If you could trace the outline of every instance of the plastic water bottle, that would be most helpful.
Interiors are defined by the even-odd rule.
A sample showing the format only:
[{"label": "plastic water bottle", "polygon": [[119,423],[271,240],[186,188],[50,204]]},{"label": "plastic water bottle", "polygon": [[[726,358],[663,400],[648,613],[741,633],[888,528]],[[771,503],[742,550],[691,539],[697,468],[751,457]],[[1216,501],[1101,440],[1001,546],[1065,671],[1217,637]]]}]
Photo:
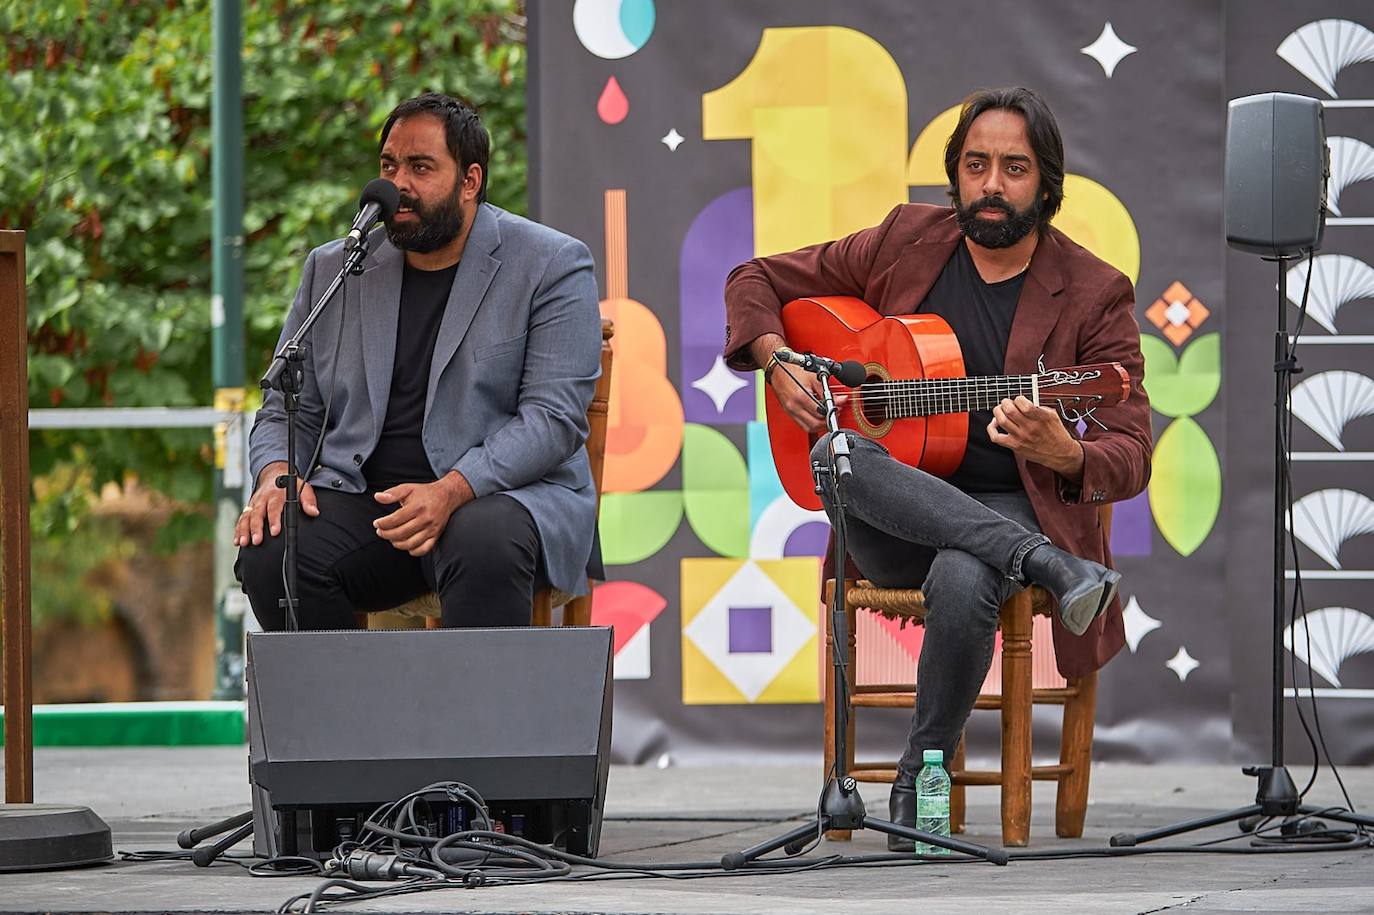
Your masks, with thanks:
[{"label": "plastic water bottle", "polygon": [[[943,766],[943,751],[939,749],[925,749],[923,753],[923,767],[917,777],[916,829],[940,836],[950,836],[950,799],[951,781]],[[949,854],[949,849],[917,841],[915,848],[916,854]]]}]

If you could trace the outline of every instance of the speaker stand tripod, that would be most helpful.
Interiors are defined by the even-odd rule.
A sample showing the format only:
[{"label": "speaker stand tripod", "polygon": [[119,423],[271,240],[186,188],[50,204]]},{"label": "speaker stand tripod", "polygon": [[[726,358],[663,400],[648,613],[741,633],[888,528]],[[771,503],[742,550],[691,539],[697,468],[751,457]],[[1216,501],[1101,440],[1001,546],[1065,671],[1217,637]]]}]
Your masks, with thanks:
[{"label": "speaker stand tripod", "polygon": [[852,475],[847,437],[839,430],[835,403],[830,387],[830,372],[822,367],[816,371],[821,383],[827,427],[827,462],[812,461],[817,493],[829,492],[834,509],[832,553],[837,578],[831,603],[829,637],[832,643],[833,680],[842,700],[834,703],[834,774],[829,776],[819,802],[817,817],[789,831],[744,850],[725,854],[720,861],[725,870],[735,870],[781,847],[787,855],[799,854],[811,838],[831,830],[870,830],[906,838],[973,856],[1001,866],[1008,863],[1007,852],[928,832],[868,815],[855,778],[847,773],[846,721],[848,682],[842,646],[848,642],[844,573],[846,562],[846,530],[843,499],[845,479]]},{"label": "speaker stand tripod", "polygon": [[1242,769],[1243,774],[1258,779],[1255,803],[1239,808],[1137,834],[1123,833],[1111,837],[1111,846],[1126,847],[1231,822],[1239,822],[1243,831],[1250,832],[1264,818],[1320,815],[1324,818],[1364,827],[1374,827],[1374,817],[1302,803],[1298,790],[1284,763],[1283,702],[1283,623],[1286,600],[1285,565],[1285,518],[1289,497],[1288,463],[1290,446],[1287,440],[1290,410],[1290,390],[1292,375],[1302,372],[1292,354],[1286,326],[1286,260],[1279,258],[1278,328],[1275,340],[1275,420],[1273,550],[1273,592],[1271,642],[1271,764],[1267,766],[1247,766]]}]

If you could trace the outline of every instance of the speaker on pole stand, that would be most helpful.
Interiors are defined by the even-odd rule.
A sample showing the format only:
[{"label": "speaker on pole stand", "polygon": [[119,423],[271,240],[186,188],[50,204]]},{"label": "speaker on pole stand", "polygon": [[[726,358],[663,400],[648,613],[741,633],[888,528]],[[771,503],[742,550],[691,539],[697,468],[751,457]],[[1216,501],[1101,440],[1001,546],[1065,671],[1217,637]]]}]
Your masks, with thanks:
[{"label": "speaker on pole stand", "polygon": [[1302,296],[1298,326],[1291,338],[1287,329],[1286,280],[1289,261],[1307,258],[1310,285],[1311,259],[1323,240],[1327,208],[1326,185],[1330,169],[1321,102],[1313,98],[1274,92],[1233,99],[1228,106],[1225,158],[1225,235],[1230,247],[1278,263],[1278,309],[1274,356],[1275,409],[1274,424],[1273,587],[1271,643],[1271,758],[1268,765],[1244,766],[1243,773],[1259,780],[1254,804],[1136,834],[1124,833],[1111,837],[1111,846],[1126,847],[1235,821],[1247,833],[1269,818],[1298,818],[1292,831],[1301,834],[1303,822],[1314,815],[1360,827],[1374,827],[1374,818],[1348,810],[1305,803],[1284,763],[1284,710],[1283,637],[1286,596],[1286,516],[1291,518],[1291,392],[1293,375],[1302,372],[1296,358],[1297,333],[1307,310],[1307,289]]}]

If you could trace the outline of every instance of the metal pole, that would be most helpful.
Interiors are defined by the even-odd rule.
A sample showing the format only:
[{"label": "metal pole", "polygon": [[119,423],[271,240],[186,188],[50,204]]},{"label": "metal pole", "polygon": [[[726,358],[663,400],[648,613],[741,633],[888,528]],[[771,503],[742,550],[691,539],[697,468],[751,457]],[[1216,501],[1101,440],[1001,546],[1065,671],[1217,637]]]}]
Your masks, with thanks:
[{"label": "metal pole", "polygon": [[212,300],[214,409],[240,414],[237,418],[216,426],[214,581],[216,608],[217,673],[214,695],[218,700],[243,698],[243,617],[246,603],[232,572],[236,549],[232,542],[233,528],[253,481],[243,479],[241,455],[244,390],[243,254],[243,159],[244,151],[241,85],[241,58],[242,36],[240,0],[214,0],[212,133],[213,213],[213,289]]},{"label": "metal pole", "polygon": [[0,468],[0,612],[3,635],[3,674],[5,803],[32,803],[33,795],[32,668],[29,490],[29,458],[26,305],[25,232],[0,230],[0,442],[4,442]]}]

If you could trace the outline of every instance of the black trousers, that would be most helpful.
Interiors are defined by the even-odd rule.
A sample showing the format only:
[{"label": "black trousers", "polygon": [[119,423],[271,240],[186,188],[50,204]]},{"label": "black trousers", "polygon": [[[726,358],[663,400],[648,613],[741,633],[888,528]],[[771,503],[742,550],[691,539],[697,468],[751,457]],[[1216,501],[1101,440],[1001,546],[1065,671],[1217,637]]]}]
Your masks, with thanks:
[{"label": "black trousers", "polygon": [[[505,627],[530,625],[533,592],[546,586],[537,527],[525,507],[508,495],[496,494],[473,500],[457,510],[429,554],[415,558],[378,536],[372,522],[395,509],[375,502],[371,490],[360,495],[315,488],[319,516],[301,515],[297,548],[299,625],[302,630],[356,629],[355,611],[385,611],[432,590],[439,595],[444,627]],[[284,609],[278,604],[285,592],[283,569],[284,536],[280,534],[241,548],[235,570],[260,624],[267,631],[286,629]]]}]

